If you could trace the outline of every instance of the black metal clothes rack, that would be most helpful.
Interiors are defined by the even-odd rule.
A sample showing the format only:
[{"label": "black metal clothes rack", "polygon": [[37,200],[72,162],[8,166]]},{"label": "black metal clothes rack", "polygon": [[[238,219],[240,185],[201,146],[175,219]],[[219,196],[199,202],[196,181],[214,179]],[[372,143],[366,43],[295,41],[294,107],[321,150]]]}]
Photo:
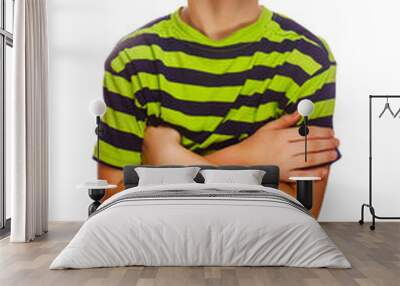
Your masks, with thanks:
[{"label": "black metal clothes rack", "polygon": [[370,230],[375,230],[375,219],[388,220],[400,220],[400,217],[388,217],[380,216],[376,215],[375,209],[373,205],[372,194],[372,165],[373,161],[372,154],[372,103],[373,99],[380,98],[400,98],[400,95],[389,95],[391,96],[383,95],[370,95],[369,98],[369,203],[362,204],[361,209],[361,218],[359,222],[360,225],[364,224],[364,209],[365,207],[369,208],[372,218],[372,225],[370,225]]}]

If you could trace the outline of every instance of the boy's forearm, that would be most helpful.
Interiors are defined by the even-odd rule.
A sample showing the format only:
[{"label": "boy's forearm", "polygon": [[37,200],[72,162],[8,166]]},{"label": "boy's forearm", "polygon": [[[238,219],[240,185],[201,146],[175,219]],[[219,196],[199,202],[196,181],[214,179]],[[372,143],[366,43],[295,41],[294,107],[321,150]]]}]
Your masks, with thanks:
[{"label": "boy's forearm", "polygon": [[239,144],[240,144],[242,143],[238,143],[238,144],[232,145],[223,149],[214,152],[203,157],[207,160],[217,165],[251,165],[252,159],[251,157],[244,153]]},{"label": "boy's forearm", "polygon": [[212,165],[212,163],[202,156],[188,150],[182,146],[178,144],[174,144],[166,143],[162,149],[158,148],[152,148],[148,146],[143,146],[142,158],[144,164],[157,165]]},{"label": "boy's forearm", "polygon": [[245,165],[251,164],[251,158],[245,155],[242,150],[239,150],[239,143],[204,156],[197,154],[187,149],[178,143],[170,142],[166,142],[162,147],[158,145],[148,144],[143,144],[142,154],[143,162],[144,164],[159,165],[168,165],[172,164],[183,165]]},{"label": "boy's forearm", "polygon": [[208,165],[212,163],[203,157],[202,156],[190,151],[180,144],[181,137],[179,133],[173,129],[163,126],[157,127],[147,127],[143,141],[142,150],[142,160],[143,164],[158,165]]}]

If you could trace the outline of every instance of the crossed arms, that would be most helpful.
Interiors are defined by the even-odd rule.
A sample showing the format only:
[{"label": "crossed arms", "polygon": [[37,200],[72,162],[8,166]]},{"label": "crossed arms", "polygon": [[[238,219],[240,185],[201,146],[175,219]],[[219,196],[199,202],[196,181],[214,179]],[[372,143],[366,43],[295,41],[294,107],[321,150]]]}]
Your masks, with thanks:
[{"label": "crossed arms", "polygon": [[[160,165],[174,164],[183,165],[276,165],[280,167],[281,178],[280,189],[292,196],[296,196],[295,185],[287,179],[292,176],[318,176],[323,179],[315,184],[314,193],[314,205],[311,213],[317,218],[321,208],[329,174],[329,165],[339,157],[336,151],[339,145],[339,140],[335,138],[333,129],[311,126],[310,128],[308,149],[309,153],[307,162],[304,161],[304,141],[298,134],[298,128],[294,127],[301,117],[296,113],[284,116],[263,126],[252,135],[239,143],[204,156],[196,154],[180,145],[181,137],[177,131],[167,127],[146,127],[142,150],[143,164]],[[114,184],[118,184],[119,187],[106,195],[108,197],[123,189],[122,178],[122,171],[98,163],[98,177]]]}]

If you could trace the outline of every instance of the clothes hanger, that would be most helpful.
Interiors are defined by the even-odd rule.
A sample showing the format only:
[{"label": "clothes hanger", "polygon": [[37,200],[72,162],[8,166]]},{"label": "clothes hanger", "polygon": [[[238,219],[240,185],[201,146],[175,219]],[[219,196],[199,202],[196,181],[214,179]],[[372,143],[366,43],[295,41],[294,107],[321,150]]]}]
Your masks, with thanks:
[{"label": "clothes hanger", "polygon": [[396,118],[400,113],[400,107],[399,110],[395,113],[394,117]]},{"label": "clothes hanger", "polygon": [[387,109],[395,119],[396,116],[397,116],[400,111],[400,109],[396,114],[396,115],[395,115],[390,106],[388,96],[387,99],[386,97],[387,101],[383,110],[379,116],[380,119],[384,114],[386,111]]}]

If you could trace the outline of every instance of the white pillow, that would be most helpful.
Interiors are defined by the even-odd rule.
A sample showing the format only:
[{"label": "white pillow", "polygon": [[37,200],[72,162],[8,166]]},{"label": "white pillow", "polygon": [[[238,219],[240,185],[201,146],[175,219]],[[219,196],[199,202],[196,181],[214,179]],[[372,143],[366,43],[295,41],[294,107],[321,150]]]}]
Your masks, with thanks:
[{"label": "white pillow", "polygon": [[266,172],[261,170],[255,170],[251,169],[243,170],[226,170],[210,169],[206,169],[206,170],[199,171],[204,178],[206,184],[209,183],[226,183],[254,185],[262,185],[262,180]]},{"label": "white pillow", "polygon": [[198,173],[200,169],[199,167],[191,167],[169,168],[145,167],[138,167],[134,169],[137,173],[139,178],[138,186],[154,185],[175,184],[195,183],[194,179]]}]

